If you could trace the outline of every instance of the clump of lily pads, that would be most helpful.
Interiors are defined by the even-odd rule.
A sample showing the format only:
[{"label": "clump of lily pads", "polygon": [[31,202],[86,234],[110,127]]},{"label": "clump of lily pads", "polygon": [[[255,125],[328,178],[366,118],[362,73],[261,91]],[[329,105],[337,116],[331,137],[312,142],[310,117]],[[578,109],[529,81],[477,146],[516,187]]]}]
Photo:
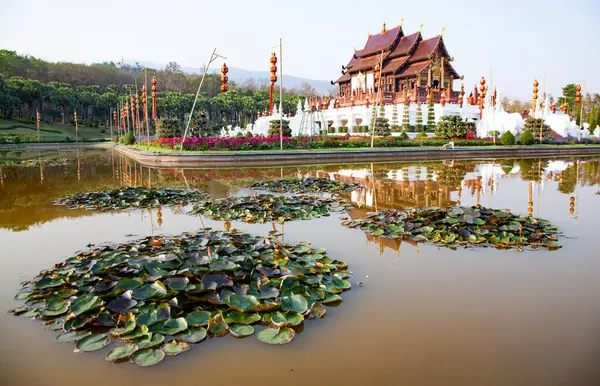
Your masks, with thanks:
[{"label": "clump of lily pads", "polygon": [[162,361],[166,356],[182,353],[209,337],[232,336],[242,338],[253,335],[257,326],[264,326],[257,334],[258,340],[270,344],[283,344],[291,342],[305,319],[321,318],[326,314],[325,304],[340,303],[340,293],[351,288],[346,263],[328,258],[324,248],[314,248],[308,243],[289,245],[281,243],[271,236],[259,237],[234,231],[227,232],[204,229],[194,233],[185,233],[176,237],[149,237],[114,246],[110,245],[98,246],[91,250],[78,253],[48,270],[43,271],[33,281],[22,282],[23,288],[14,298],[25,301],[25,305],[12,310],[13,314],[43,320],[46,329],[59,331],[56,341],[75,343],[76,351],[95,351],[114,344],[104,358],[113,362],[130,361],[140,366],[150,366]]},{"label": "clump of lily pads", "polygon": [[129,187],[125,188],[96,192],[82,193],[64,197],[54,201],[54,204],[67,206],[72,209],[81,209],[101,211],[115,210],[131,208],[145,208],[161,206],[180,205],[202,201],[207,198],[207,194],[199,190],[191,189],[155,188]]},{"label": "clump of lily pads", "polygon": [[19,160],[0,160],[0,166],[21,166],[28,167],[51,166],[55,166],[68,165],[69,163],[67,158],[43,158],[45,159],[33,158],[35,159]]},{"label": "clump of lily pads", "polygon": [[319,193],[323,192],[332,193],[337,193],[350,192],[355,190],[361,186],[357,183],[350,183],[320,178],[307,177],[300,179],[285,179],[273,181],[260,182],[250,185],[249,188],[255,190],[261,190],[276,193],[296,193],[300,194],[309,193]]},{"label": "clump of lily pads", "polygon": [[561,248],[560,244],[556,243],[560,234],[557,228],[545,220],[526,216],[519,216],[505,210],[490,209],[482,207],[451,207],[449,208],[426,208],[406,210],[386,210],[369,213],[362,219],[346,221],[341,224],[353,228],[359,228],[365,231],[382,237],[410,239],[416,242],[423,242],[453,248],[460,246],[467,247],[485,247],[489,246],[501,249],[534,249],[542,247],[552,250]]},{"label": "clump of lily pads", "polygon": [[249,223],[283,222],[298,220],[308,220],[328,215],[333,211],[342,211],[347,209],[347,204],[335,198],[319,198],[311,196],[297,196],[293,197],[275,196],[267,194],[262,194],[254,196],[232,197],[212,201],[208,200],[196,204],[190,214],[200,214],[215,220],[225,220],[230,221],[237,220]]}]

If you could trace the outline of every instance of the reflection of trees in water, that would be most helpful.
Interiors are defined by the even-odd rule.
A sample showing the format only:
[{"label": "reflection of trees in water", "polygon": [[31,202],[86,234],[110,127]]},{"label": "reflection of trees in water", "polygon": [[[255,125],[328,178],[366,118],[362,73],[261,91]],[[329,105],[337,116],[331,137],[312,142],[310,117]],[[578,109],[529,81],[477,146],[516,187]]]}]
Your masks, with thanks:
[{"label": "reflection of trees in water", "polygon": [[539,159],[521,159],[517,161],[520,168],[520,174],[522,179],[526,181],[531,181],[538,182],[542,180],[543,171],[547,164],[547,161],[543,161]]},{"label": "reflection of trees in water", "polygon": [[458,188],[461,184],[465,177],[468,172],[473,172],[475,168],[475,164],[456,164],[451,166],[447,165],[442,165],[437,171],[437,180],[440,185],[451,188]]},{"label": "reflection of trees in water", "polygon": [[577,184],[577,175],[576,165],[572,165],[562,172],[562,180],[558,184],[558,191],[564,194],[570,194],[574,192]]},{"label": "reflection of trees in water", "polygon": [[[562,174],[562,179],[558,184],[558,189],[561,193],[566,194],[573,193],[578,182],[582,186],[591,186],[600,184],[600,161],[596,160],[592,161],[582,162],[577,167],[577,163],[568,167]],[[576,175],[578,171],[580,175]]]}]

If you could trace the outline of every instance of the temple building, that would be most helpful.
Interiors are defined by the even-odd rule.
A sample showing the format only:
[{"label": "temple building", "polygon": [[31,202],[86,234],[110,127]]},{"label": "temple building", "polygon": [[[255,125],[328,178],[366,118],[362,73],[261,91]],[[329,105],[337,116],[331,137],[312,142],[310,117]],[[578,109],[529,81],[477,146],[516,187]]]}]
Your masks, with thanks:
[{"label": "temple building", "polygon": [[347,65],[342,66],[342,76],[334,82],[339,86],[338,102],[341,107],[349,105],[356,106],[374,102],[378,86],[375,82],[375,74],[380,72],[384,104],[404,103],[407,93],[411,103],[427,103],[428,93],[432,93],[435,103],[439,103],[443,95],[446,103],[458,103],[459,92],[453,91],[453,82],[462,78],[452,66],[453,58],[448,54],[442,34],[425,40],[419,31],[405,36],[402,25],[389,29],[384,24],[381,33],[370,35],[364,47],[360,50],[356,50]]}]

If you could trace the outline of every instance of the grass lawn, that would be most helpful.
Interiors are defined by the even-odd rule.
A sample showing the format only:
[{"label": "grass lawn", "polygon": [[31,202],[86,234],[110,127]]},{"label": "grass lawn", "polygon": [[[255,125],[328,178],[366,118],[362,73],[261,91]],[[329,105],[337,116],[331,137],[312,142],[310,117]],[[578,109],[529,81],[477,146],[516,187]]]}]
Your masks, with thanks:
[{"label": "grass lawn", "polygon": [[[128,147],[138,150],[160,153],[184,154],[221,154],[244,153],[249,153],[247,154],[280,151],[279,149],[265,150],[241,150],[201,151],[197,150],[191,151],[187,150],[183,151],[152,146],[148,147],[144,144],[136,144]],[[391,150],[398,151],[425,150],[439,150],[442,146],[412,146],[410,147],[376,147],[372,148],[368,147],[364,148],[330,148],[310,149],[311,152],[332,151],[377,150],[383,150],[387,151]],[[491,146],[466,146],[462,148],[494,149],[522,147],[520,146],[505,146],[501,145]],[[560,145],[545,144],[541,145],[522,146],[529,148],[539,148],[556,147]],[[284,149],[283,152],[290,153],[309,151],[308,147],[304,149]],[[568,147],[576,146],[577,147],[596,146],[600,148],[600,145],[584,144],[575,144]],[[461,147],[457,147],[459,150]]]},{"label": "grass lawn", "polygon": [[[0,119],[0,136],[21,136],[22,142],[37,142],[37,131],[36,124],[17,120],[10,120]],[[75,138],[75,126],[56,123],[51,124],[41,123],[40,128],[40,139],[44,142],[63,142],[66,136],[70,137],[74,142]],[[110,130],[106,134],[101,133],[102,127],[96,128],[78,126],[78,134],[79,140],[85,139],[90,140],[95,140],[110,139]]]}]

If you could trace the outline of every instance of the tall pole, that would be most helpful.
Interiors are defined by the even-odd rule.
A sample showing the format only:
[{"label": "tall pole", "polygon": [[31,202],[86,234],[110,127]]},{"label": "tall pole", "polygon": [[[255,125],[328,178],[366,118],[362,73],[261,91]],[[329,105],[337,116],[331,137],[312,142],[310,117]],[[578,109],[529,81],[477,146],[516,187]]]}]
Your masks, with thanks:
[{"label": "tall pole", "polygon": [[280,105],[279,109],[280,119],[280,150],[283,150],[283,130],[282,126],[283,118],[282,104],[283,92],[283,82],[282,69],[283,65],[282,48],[282,38],[280,38],[280,59],[280,67],[279,65],[280,73]]},{"label": "tall pole", "polygon": [[181,150],[183,150],[183,145],[188,132],[191,121],[197,100],[202,86],[206,75],[212,62],[219,57],[227,59],[217,54],[216,53],[216,49],[215,47],[206,66],[205,67],[203,75],[195,96],[191,111],[189,116],[181,143]]},{"label": "tall pole", "polygon": [[76,143],[78,143],[78,128],[77,117],[77,113],[78,112],[74,111],[74,117],[76,132]]},{"label": "tall pole", "polygon": [[583,130],[584,126],[583,115],[584,111],[584,107],[585,91],[587,78],[584,78],[584,82],[581,94],[580,121],[579,140],[581,139],[581,131]]},{"label": "tall pole", "polygon": [[144,72],[144,86],[143,97],[144,117],[146,127],[147,137],[147,146],[149,147],[150,143],[149,124],[148,120],[147,101],[147,70],[145,67]]},{"label": "tall pole", "polygon": [[113,140],[113,123],[112,106],[109,110],[110,129],[110,134],[111,144]]},{"label": "tall pole", "polygon": [[380,55],[379,68],[379,76],[377,80],[377,91],[375,105],[375,111],[373,115],[372,113],[371,132],[371,148],[375,147],[374,146],[374,136],[375,124],[377,117],[378,111],[378,106],[381,93],[381,78],[383,67],[382,69],[383,57],[383,50],[382,50]]},{"label": "tall pole", "polygon": [[[541,145],[543,141],[543,134],[542,136],[544,121],[544,109],[541,109],[541,114],[540,131],[539,140]],[[545,104],[547,99],[546,92],[546,74],[544,73],[543,87],[542,98],[542,104]]]}]

